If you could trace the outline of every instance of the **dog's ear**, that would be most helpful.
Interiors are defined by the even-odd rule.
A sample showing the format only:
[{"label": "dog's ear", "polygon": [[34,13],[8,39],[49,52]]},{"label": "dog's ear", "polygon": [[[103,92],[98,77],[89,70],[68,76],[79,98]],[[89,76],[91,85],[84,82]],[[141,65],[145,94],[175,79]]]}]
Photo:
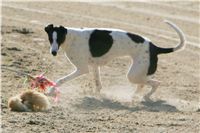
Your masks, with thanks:
[{"label": "dog's ear", "polygon": [[66,34],[67,33],[67,29],[64,27],[60,25],[59,28],[61,31],[61,32]]},{"label": "dog's ear", "polygon": [[47,33],[53,29],[53,24],[48,24],[50,25],[47,25],[44,29]]}]

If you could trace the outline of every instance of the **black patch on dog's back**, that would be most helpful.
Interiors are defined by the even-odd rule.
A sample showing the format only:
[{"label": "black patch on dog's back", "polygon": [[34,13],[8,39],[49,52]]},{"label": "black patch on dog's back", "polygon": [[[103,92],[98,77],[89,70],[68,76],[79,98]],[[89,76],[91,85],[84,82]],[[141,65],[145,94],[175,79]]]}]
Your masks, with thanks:
[{"label": "black patch on dog's back", "polygon": [[131,33],[126,33],[131,39],[133,41],[137,43],[144,43],[145,39],[139,35],[138,35]]},{"label": "black patch on dog's back", "polygon": [[113,39],[111,35],[110,36],[111,31],[103,30],[94,30],[91,34],[91,35],[89,39],[89,48],[91,53],[93,57],[100,57],[107,53],[110,49],[111,48],[113,43]]},{"label": "black patch on dog's back", "polygon": [[157,58],[158,51],[157,53],[158,49],[157,51],[157,46],[153,45],[150,41],[149,46],[149,59],[150,63],[149,61],[149,66],[147,75],[151,75],[154,74],[157,68],[158,56]]}]

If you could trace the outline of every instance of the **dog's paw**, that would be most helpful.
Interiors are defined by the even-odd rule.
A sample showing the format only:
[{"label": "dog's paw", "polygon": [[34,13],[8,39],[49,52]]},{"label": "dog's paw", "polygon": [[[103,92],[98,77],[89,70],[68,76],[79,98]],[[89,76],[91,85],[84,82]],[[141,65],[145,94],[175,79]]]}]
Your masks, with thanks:
[{"label": "dog's paw", "polygon": [[151,96],[145,95],[143,99],[144,99],[145,102],[155,102],[149,97]]}]

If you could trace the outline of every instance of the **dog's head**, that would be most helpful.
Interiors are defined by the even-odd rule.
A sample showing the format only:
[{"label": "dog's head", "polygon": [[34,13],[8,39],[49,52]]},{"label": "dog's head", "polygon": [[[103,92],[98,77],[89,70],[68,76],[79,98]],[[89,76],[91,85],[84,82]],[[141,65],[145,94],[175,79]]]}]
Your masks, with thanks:
[{"label": "dog's head", "polygon": [[53,26],[53,24],[50,24],[48,25],[43,29],[47,32],[49,40],[51,46],[50,51],[53,55],[54,56],[56,56],[60,46],[61,46],[62,43],[64,43],[66,37],[67,31],[67,29],[62,26],[56,27]]}]

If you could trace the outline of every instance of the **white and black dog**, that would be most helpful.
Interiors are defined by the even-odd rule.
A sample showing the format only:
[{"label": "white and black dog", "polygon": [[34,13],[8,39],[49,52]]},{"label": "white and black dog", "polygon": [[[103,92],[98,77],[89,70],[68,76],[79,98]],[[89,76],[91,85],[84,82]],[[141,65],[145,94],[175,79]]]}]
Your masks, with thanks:
[{"label": "white and black dog", "polygon": [[133,62],[128,72],[127,77],[131,83],[138,85],[137,89],[139,89],[145,85],[150,85],[152,88],[150,92],[145,96],[145,99],[150,100],[149,98],[159,85],[159,82],[150,78],[149,76],[155,73],[156,69],[157,69],[158,55],[161,54],[171,53],[172,52],[183,49],[185,45],[185,38],[183,33],[176,25],[168,21],[164,21],[169,25],[177,32],[180,38],[180,43],[176,47],[172,48],[162,48],[155,45],[148,39],[139,35],[131,33],[121,30],[117,29],[99,28],[71,28],[60,26],[55,28],[52,23],[45,27],[45,31],[47,32],[51,47],[50,51],[55,57],[60,47],[65,51],[66,56],[76,68],[76,70],[70,74],[59,79],[56,82],[58,86],[65,82],[66,82],[79,76],[88,73],[89,71],[88,67],[91,66],[93,67],[96,85],[96,92],[99,93],[102,87],[101,85],[100,72],[100,66],[105,65],[109,61],[114,58],[121,56],[129,56],[132,58]]}]

